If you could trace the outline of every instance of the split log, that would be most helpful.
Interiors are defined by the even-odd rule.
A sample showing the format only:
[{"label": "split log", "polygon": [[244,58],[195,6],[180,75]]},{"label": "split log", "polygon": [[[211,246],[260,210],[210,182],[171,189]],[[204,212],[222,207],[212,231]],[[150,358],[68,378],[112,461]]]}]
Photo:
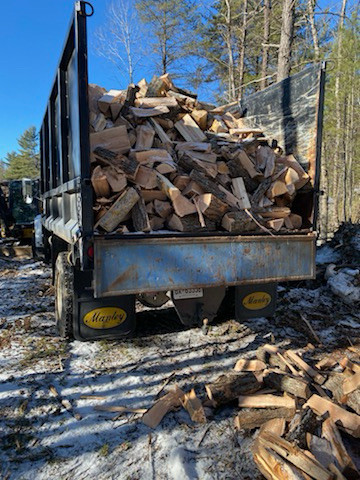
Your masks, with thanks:
[{"label": "split log", "polygon": [[324,388],[331,391],[334,399],[339,403],[348,405],[351,408],[360,416],[360,388],[358,388],[349,394],[345,394],[343,390],[344,375],[341,373],[331,372],[327,380],[323,385],[323,389]]},{"label": "split log", "polygon": [[296,408],[295,400],[291,397],[285,394],[283,396],[279,396],[270,394],[255,394],[253,395],[240,395],[238,398],[238,406],[244,408],[279,408],[283,407],[292,409]]},{"label": "split log", "polygon": [[175,127],[186,141],[191,142],[201,142],[206,141],[207,138],[200,128],[190,115],[186,114],[182,119],[175,123]]},{"label": "split log", "polygon": [[186,172],[190,172],[193,170],[198,171],[203,173],[207,176],[213,178],[217,177],[217,169],[216,165],[206,162],[201,161],[191,156],[191,152],[183,153],[178,160],[178,164],[180,168],[181,168]]},{"label": "split log", "polygon": [[212,194],[208,193],[209,194],[203,194],[199,196],[197,200],[200,210],[205,216],[211,220],[216,221],[220,221],[224,215],[229,209],[228,205],[220,200]]},{"label": "split log", "polygon": [[155,216],[151,216],[150,218],[150,222],[151,230],[154,231],[161,230],[164,228],[165,220],[162,218]]},{"label": "split log", "polygon": [[266,366],[267,365],[263,362],[259,360],[251,360],[241,359],[236,362],[234,369],[236,371],[256,371],[265,370]]},{"label": "split log", "polygon": [[190,177],[186,175],[178,175],[173,181],[174,186],[180,190],[183,191],[191,181]]},{"label": "split log", "polygon": [[214,222],[212,222],[206,218],[205,227],[201,225],[197,214],[188,215],[182,218],[175,214],[174,214],[168,219],[168,224],[169,228],[176,231],[185,232],[190,232],[192,231],[196,232],[204,230],[207,231],[212,231],[216,230],[216,226]]},{"label": "split log", "polygon": [[326,439],[322,438],[310,433],[306,433],[307,447],[311,453],[323,466],[323,467],[329,469],[330,465],[336,463],[336,460],[333,454],[330,443]]},{"label": "split log", "polygon": [[95,115],[95,116],[91,122],[90,122],[95,132],[99,132],[105,129],[107,121],[106,117],[101,113],[97,114],[99,115]]},{"label": "split log", "polygon": [[229,374],[220,376],[212,383],[205,386],[208,397],[215,407],[227,404],[237,399],[240,395],[253,393],[260,389],[261,385],[252,373],[231,373]]},{"label": "split log", "polygon": [[335,424],[329,417],[322,424],[322,437],[326,439],[330,443],[333,455],[334,455],[337,461],[341,471],[347,478],[356,480],[354,479],[360,478],[360,474],[354,463],[352,459],[348,453],[343,443],[340,433]]},{"label": "split log", "polygon": [[142,422],[149,427],[154,429],[158,426],[165,415],[172,410],[180,406],[182,401],[184,397],[184,392],[177,386],[171,391],[162,397],[144,414],[142,418]]},{"label": "split log", "polygon": [[228,133],[229,131],[228,127],[227,126],[221,117],[222,116],[216,115],[215,115],[212,123],[210,127],[210,131],[212,131],[216,133]]},{"label": "split log", "polygon": [[329,400],[323,398],[318,395],[314,394],[308,400],[306,406],[309,406],[313,411],[319,415],[323,415],[327,412],[329,413],[330,417],[335,423],[339,422],[338,424],[341,429],[353,436],[360,439],[360,416],[356,414],[350,412],[335,404]]},{"label": "split log", "polygon": [[211,151],[211,145],[210,143],[198,142],[178,142],[175,148],[176,148],[177,151],[196,151],[206,153],[210,153]]},{"label": "split log", "polygon": [[287,359],[288,359],[295,365],[321,385],[325,382],[326,378],[318,372],[317,372],[301,358],[301,357],[291,350],[287,350],[284,355]]},{"label": "split log", "polygon": [[302,218],[301,216],[296,214],[290,213],[290,215],[284,218],[284,221],[286,228],[291,229],[300,229],[302,225]]},{"label": "split log", "polygon": [[226,203],[227,203],[227,198],[225,194],[225,193],[220,190],[218,185],[212,180],[202,173],[196,170],[192,170],[190,173],[190,177],[198,184],[203,188],[205,192],[214,194],[216,197]]},{"label": "split log", "polygon": [[343,391],[344,395],[347,395],[353,392],[357,389],[360,388],[360,372],[349,377],[344,379],[343,384]]},{"label": "split log", "polygon": [[278,219],[273,219],[266,222],[267,227],[273,229],[274,231],[278,231],[283,227],[284,223],[284,219],[282,218]]},{"label": "split log", "polygon": [[160,188],[168,197],[172,202],[173,207],[175,212],[177,216],[182,217],[189,215],[196,212],[196,208],[194,204],[181,194],[180,190],[175,187],[166,177],[157,172],[157,180]]},{"label": "split log", "polygon": [[264,377],[263,381],[265,386],[276,389],[277,391],[281,391],[286,392],[300,398],[308,399],[310,397],[311,393],[308,382],[301,378],[292,376],[287,374],[271,372]]},{"label": "split log", "polygon": [[201,195],[204,194],[204,190],[194,181],[192,179],[184,189],[183,188],[182,194],[187,197],[190,198],[191,198],[197,195]]},{"label": "split log", "polygon": [[172,212],[172,207],[170,203],[171,202],[162,201],[155,199],[154,202],[154,209],[157,215],[164,219],[168,217]]},{"label": "split log", "polygon": [[284,195],[284,194],[288,193],[288,190],[286,185],[283,181],[279,180],[276,180],[276,181],[272,183],[268,190],[267,189],[266,195],[269,199],[273,199],[278,196]]},{"label": "split log", "polygon": [[285,432],[286,426],[286,422],[285,418],[276,418],[269,420],[263,424],[262,423],[259,434],[260,433],[264,431],[269,431],[277,435],[282,436]]},{"label": "split log", "polygon": [[132,151],[129,156],[133,157],[138,162],[143,164],[148,163],[160,162],[167,161],[172,161],[172,158],[168,151],[164,149],[158,149],[154,148],[143,151]]},{"label": "split log", "polygon": [[135,101],[135,106],[141,108],[152,108],[161,106],[165,106],[170,108],[173,107],[178,107],[178,104],[175,98],[171,97],[165,97],[161,96],[163,97],[150,97],[140,98]]},{"label": "split log", "polygon": [[150,232],[151,228],[148,215],[146,209],[144,199],[140,196],[138,202],[134,206],[132,210],[132,216],[133,224],[135,231]]},{"label": "split log", "polygon": [[233,192],[235,196],[239,201],[239,207],[242,209],[250,209],[251,205],[248,197],[244,183],[244,181],[242,177],[232,178],[232,186]]},{"label": "split log", "polygon": [[199,423],[206,423],[206,417],[204,409],[201,402],[196,395],[195,391],[193,388],[189,393],[185,394],[182,402],[183,406],[188,412],[192,421]]},{"label": "split log", "polygon": [[136,141],[136,147],[135,145],[136,150],[144,150],[152,148],[155,132],[155,130],[149,125],[139,125],[136,129],[137,140]]},{"label": "split log", "polygon": [[149,108],[144,108],[130,107],[130,110],[133,115],[137,118],[147,118],[168,113],[169,113],[169,108],[165,106],[157,106],[159,107]]},{"label": "split log", "polygon": [[279,158],[277,162],[278,163],[291,168],[296,171],[299,177],[299,179],[294,185],[297,190],[301,188],[307,183],[309,182],[310,178],[308,174],[305,171],[300,164],[295,158],[293,155],[287,155],[289,156]]},{"label": "split log", "polygon": [[104,173],[111,188],[113,192],[121,192],[126,188],[127,184],[127,179],[125,174],[116,173],[118,172],[113,168],[109,167],[105,167],[104,169],[103,167],[103,173]]},{"label": "split log", "polygon": [[155,200],[155,199],[164,201],[168,198],[167,197],[162,191],[156,190],[142,190],[140,193],[140,194],[144,199],[145,202],[149,202]]},{"label": "split log", "polygon": [[251,430],[255,428],[261,427],[264,423],[270,420],[279,418],[287,420],[291,420],[295,413],[295,409],[283,408],[268,408],[268,409],[240,411],[235,418],[235,427],[239,430]]},{"label": "split log", "polygon": [[98,223],[98,227],[99,226],[108,232],[111,232],[123,221],[139,199],[139,195],[134,188],[127,188],[105,214],[103,215]]},{"label": "split log", "polygon": [[162,78],[166,75],[158,77],[154,75],[147,87],[146,96],[147,97],[156,97],[165,95],[165,94],[168,89],[168,81],[164,78]]},{"label": "split log", "polygon": [[254,221],[245,213],[241,211],[236,212],[230,212],[225,214],[222,220],[222,227],[231,233],[244,233],[253,231],[258,228]]},{"label": "split log", "polygon": [[108,114],[110,106],[112,103],[116,102],[120,103],[121,99],[125,100],[125,95],[124,91],[120,90],[110,90],[101,97],[98,101],[98,107],[100,111],[101,112],[106,115]]},{"label": "split log", "polygon": [[187,151],[187,154],[191,157],[195,159],[203,161],[203,162],[215,164],[214,167],[216,167],[216,172],[217,170],[217,166],[216,164],[217,156],[215,153],[207,152],[199,152],[194,150],[192,151]]},{"label": "split log", "polygon": [[261,176],[261,173],[257,171],[253,163],[244,151],[240,150],[237,153],[237,157],[236,157],[240,162],[244,169],[247,171],[251,178],[253,178]]},{"label": "split log", "polygon": [[167,161],[157,165],[155,168],[158,172],[164,175],[171,173],[173,173],[177,171],[177,167],[175,163],[173,162]]},{"label": "split log", "polygon": [[152,118],[149,118],[149,122],[164,145],[172,145],[173,142],[171,140],[157,120]]},{"label": "split log", "polygon": [[91,178],[91,182],[97,197],[109,197],[111,193],[110,186],[108,182],[106,174],[102,170],[101,166],[97,165],[93,171]]},{"label": "split log", "polygon": [[318,480],[332,480],[333,476],[332,473],[325,469],[317,460],[310,457],[301,449],[295,446],[284,439],[268,431],[264,431],[258,438],[260,442],[265,448],[269,448],[307,474],[312,478]]},{"label": "split log", "polygon": [[216,162],[216,163],[219,175],[220,174],[224,174],[228,175],[230,172],[228,165],[223,161],[220,161]]},{"label": "split log", "polygon": [[125,126],[120,126],[108,129],[99,132],[90,134],[90,144],[92,152],[96,147],[102,147],[109,150],[113,152],[122,154],[127,153],[130,149],[130,143],[128,134]]},{"label": "split log", "polygon": [[259,185],[259,182],[256,180],[251,178],[246,169],[244,169],[241,163],[236,159],[234,159],[227,162],[227,166],[229,170],[231,177],[242,177],[247,191],[249,193],[255,192]]},{"label": "split log", "polygon": [[151,190],[156,188],[157,186],[157,172],[152,169],[145,166],[141,165],[138,169],[134,182],[139,186],[145,189]]},{"label": "split log", "polygon": [[309,408],[304,408],[298,413],[296,413],[290,423],[288,431],[285,437],[288,441],[294,443],[300,447],[306,449],[307,447],[306,437],[307,433],[313,434],[320,428],[321,422],[317,417],[315,413]]},{"label": "split log", "polygon": [[191,112],[191,116],[203,131],[207,129],[207,124],[208,112],[205,110],[202,109],[198,110],[196,109]]},{"label": "split log", "polygon": [[291,213],[290,208],[284,207],[268,207],[266,208],[253,208],[254,212],[259,214],[263,217],[267,219],[267,218],[274,219],[281,218],[285,218]]}]

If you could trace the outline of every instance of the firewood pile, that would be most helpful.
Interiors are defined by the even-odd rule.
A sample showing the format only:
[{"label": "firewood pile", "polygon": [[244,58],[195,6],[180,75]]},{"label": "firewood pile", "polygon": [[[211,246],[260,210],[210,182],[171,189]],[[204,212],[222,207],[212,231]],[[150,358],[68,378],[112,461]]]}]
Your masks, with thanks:
[{"label": "firewood pile", "polygon": [[194,93],[176,87],[168,74],[152,79],[148,85],[145,80],[130,85],[126,91],[118,90],[106,91],[97,85],[89,85],[90,130],[92,181],[94,192],[95,229],[101,232],[146,232],[162,230],[189,232],[224,230],[234,233],[298,230],[302,228],[302,217],[291,210],[295,196],[309,181],[309,176],[292,155],[285,156],[276,142],[265,137],[260,129],[246,124],[233,104],[218,107],[199,101]]},{"label": "firewood pile", "polygon": [[[237,403],[239,410],[235,418],[235,429],[242,431],[257,430],[252,450],[254,461],[265,478],[271,480],[314,479],[318,480],[343,479],[359,479],[360,474],[345,446],[341,432],[355,439],[360,438],[360,364],[350,360],[351,355],[335,359],[333,355],[325,357],[312,366],[302,358],[302,354],[310,354],[315,349],[310,343],[303,351],[285,350],[268,344],[259,347],[254,359],[239,359],[231,372],[222,375],[213,382],[205,386],[207,398],[201,400],[205,393],[198,398],[194,389],[186,393],[177,386],[164,395],[149,410],[141,410],[143,423],[152,428],[156,428],[167,413],[180,407],[185,408],[194,422],[205,423],[218,409]],[[356,347],[350,347],[358,355]]]}]

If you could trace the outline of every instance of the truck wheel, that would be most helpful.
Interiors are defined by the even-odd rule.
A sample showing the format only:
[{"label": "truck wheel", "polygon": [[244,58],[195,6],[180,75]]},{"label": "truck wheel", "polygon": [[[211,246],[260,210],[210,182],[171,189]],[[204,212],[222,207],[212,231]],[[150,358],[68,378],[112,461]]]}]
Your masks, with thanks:
[{"label": "truck wheel", "polygon": [[68,252],[60,252],[57,257],[55,267],[55,314],[56,326],[60,336],[69,339],[73,337],[73,318],[74,296],[74,274],[72,266],[68,263]]}]

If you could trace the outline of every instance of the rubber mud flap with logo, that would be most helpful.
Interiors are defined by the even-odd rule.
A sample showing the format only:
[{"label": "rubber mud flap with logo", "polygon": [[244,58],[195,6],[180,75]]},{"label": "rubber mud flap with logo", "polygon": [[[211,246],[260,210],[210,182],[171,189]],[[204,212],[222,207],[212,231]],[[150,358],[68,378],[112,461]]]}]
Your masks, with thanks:
[{"label": "rubber mud flap with logo", "polygon": [[74,326],[75,338],[79,340],[93,340],[105,338],[111,339],[132,336],[135,330],[136,323],[135,320],[135,295],[130,295],[126,296],[112,297],[97,300],[93,298],[89,299],[78,299],[78,318],[73,321],[77,323]]},{"label": "rubber mud flap with logo", "polygon": [[277,293],[277,284],[275,283],[268,284],[246,285],[235,287],[235,311],[236,319],[240,320],[248,318],[263,317],[268,317],[273,315],[276,307]]}]

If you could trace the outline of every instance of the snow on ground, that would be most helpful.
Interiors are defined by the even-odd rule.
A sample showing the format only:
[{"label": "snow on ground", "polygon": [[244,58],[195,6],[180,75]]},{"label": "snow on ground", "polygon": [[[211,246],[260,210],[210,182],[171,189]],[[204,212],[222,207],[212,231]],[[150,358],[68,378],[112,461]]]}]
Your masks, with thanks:
[{"label": "snow on ground", "polygon": [[[230,309],[224,309],[220,321],[211,327],[208,336],[196,328],[186,329],[181,326],[173,309],[165,308],[155,313],[142,308],[138,316],[138,335],[134,338],[116,342],[104,341],[89,343],[73,342],[69,344],[58,338],[54,327],[53,296],[49,268],[38,262],[4,261],[0,259],[0,435],[0,478],[8,479],[125,479],[183,480],[190,479],[256,479],[261,477],[254,465],[250,448],[254,433],[240,434],[234,431],[233,420],[237,408],[230,407],[216,412],[207,425],[194,424],[184,409],[168,414],[154,431],[142,424],[138,414],[120,414],[94,409],[98,405],[146,408],[152,405],[164,383],[168,380],[165,392],[176,384],[186,391],[194,387],[198,396],[204,398],[204,385],[232,368],[238,358],[252,358],[260,344],[271,342],[303,348],[309,341],[317,346],[315,356],[341,349],[358,340],[360,331],[359,312],[333,294],[325,280],[282,285],[279,289],[279,301],[275,318],[268,320],[263,318],[239,323],[233,320]],[[308,320],[320,339],[319,345],[302,317]],[[100,398],[90,397],[82,399],[82,395],[96,395]],[[53,396],[53,386],[61,397]],[[61,398],[71,403],[62,405]]]}]

